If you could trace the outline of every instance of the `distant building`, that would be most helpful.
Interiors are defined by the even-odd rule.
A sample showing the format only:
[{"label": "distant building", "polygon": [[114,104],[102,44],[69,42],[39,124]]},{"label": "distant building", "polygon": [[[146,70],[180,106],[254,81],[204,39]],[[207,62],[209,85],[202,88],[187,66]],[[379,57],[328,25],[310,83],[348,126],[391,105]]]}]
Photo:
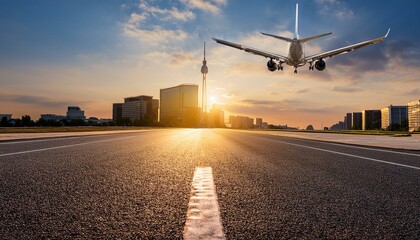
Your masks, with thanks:
[{"label": "distant building", "polygon": [[377,130],[381,129],[381,110],[366,110],[362,111],[362,130]]},{"label": "distant building", "polygon": [[393,129],[396,125],[399,129],[405,125],[407,126],[408,122],[408,107],[406,106],[393,106],[391,105],[387,107],[382,109],[381,110],[381,124],[382,129],[388,129],[393,130]]},{"label": "distant building", "polygon": [[68,106],[68,110],[66,116],[67,119],[70,120],[85,120],[86,118],[84,114],[84,111],[81,110],[80,107],[76,106]]},{"label": "distant building", "polygon": [[352,113],[346,113],[346,121],[345,125],[346,123],[346,128],[344,129],[348,130],[351,130],[353,125],[352,123],[352,119],[353,119]]},{"label": "distant building", "polygon": [[224,128],[225,126],[224,115],[224,111],[223,111],[221,106],[215,104],[212,109],[208,115],[208,127]]},{"label": "distant building", "polygon": [[122,120],[122,109],[123,103],[113,103],[113,110],[112,121],[114,122],[118,122]]},{"label": "distant building", "polygon": [[160,90],[160,122],[167,125],[190,127],[194,127],[199,126],[200,120],[200,109],[198,106],[198,85],[190,84],[183,84],[181,85]]},{"label": "distant building", "polygon": [[[158,122],[159,100],[155,99],[151,96],[139,95],[141,96],[130,97],[124,98],[124,102],[121,107],[121,118],[127,118],[132,121],[137,120],[147,120],[150,122]],[[120,106],[118,103],[113,105],[113,109],[115,105],[115,117],[117,120],[119,116],[118,114]]]},{"label": "distant building", "polygon": [[263,128],[262,124],[263,124],[262,118],[256,118],[255,121],[256,121],[255,126],[256,124],[256,128],[262,129]]},{"label": "distant building", "polygon": [[6,120],[6,121],[10,121],[12,117],[12,114],[0,114],[0,121],[2,121],[4,117]]},{"label": "distant building", "polygon": [[351,129],[354,130],[362,130],[362,112],[353,112],[352,115],[352,125]]},{"label": "distant building", "polygon": [[240,129],[248,129],[253,128],[254,124],[253,125],[255,119],[244,116],[230,116],[229,118],[229,122],[231,126],[231,128]]},{"label": "distant building", "polygon": [[[338,123],[333,125],[329,128],[331,130],[339,131],[346,130],[346,125],[345,121],[339,121]],[[328,128],[325,129],[324,127],[324,130],[328,130],[328,129]],[[347,116],[346,115],[345,119],[346,121]]]},{"label": "distant building", "polygon": [[99,119],[96,117],[90,117],[89,119],[88,117],[88,122],[91,123],[103,124],[104,123],[109,123],[113,121],[112,119]]},{"label": "distant building", "polygon": [[66,116],[59,115],[53,114],[42,114],[40,115],[40,119],[41,119],[45,121],[58,121],[65,120],[66,118]]},{"label": "distant building", "polygon": [[314,131],[314,127],[312,125],[308,125],[306,128],[306,130],[312,131],[313,129]]},{"label": "distant building", "polygon": [[416,101],[415,101],[408,103],[408,117],[409,127],[409,131],[420,131],[420,100]]},{"label": "distant building", "polygon": [[264,129],[268,129],[268,127],[269,127],[267,122],[262,122],[261,128]]}]

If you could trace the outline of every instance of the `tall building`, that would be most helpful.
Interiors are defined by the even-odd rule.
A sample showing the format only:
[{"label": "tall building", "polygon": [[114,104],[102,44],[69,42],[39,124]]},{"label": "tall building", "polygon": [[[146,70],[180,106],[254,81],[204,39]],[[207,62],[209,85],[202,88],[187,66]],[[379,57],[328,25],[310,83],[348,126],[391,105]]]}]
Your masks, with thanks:
[{"label": "tall building", "polygon": [[382,129],[393,130],[402,129],[400,128],[408,127],[408,110],[407,106],[393,106],[391,105],[387,107],[382,109],[381,110],[381,115]]},{"label": "tall building", "polygon": [[198,85],[190,84],[183,84],[181,85],[160,90],[160,120],[163,124],[175,126],[195,127],[199,125],[200,119],[200,109],[198,106]]},{"label": "tall building", "polygon": [[209,127],[218,128],[223,128],[227,126],[225,126],[224,117],[224,112],[221,105],[214,104],[208,116],[207,126]]},{"label": "tall building", "polygon": [[[124,98],[124,102],[122,105],[121,114],[122,118],[127,118],[133,121],[136,120],[147,120],[151,122],[158,122],[158,112],[159,100],[155,99],[151,96],[139,95],[141,96],[130,97]],[[118,111],[118,104],[117,109]]]},{"label": "tall building", "polygon": [[70,120],[85,120],[86,118],[84,114],[84,111],[81,110],[79,106],[68,106],[68,110],[66,116],[67,119]]},{"label": "tall building", "polygon": [[346,124],[345,122],[346,126],[346,130],[351,130],[352,128],[352,124],[353,126],[352,121],[353,116],[352,118],[352,113],[346,113]]},{"label": "tall building", "polygon": [[416,100],[418,101],[415,101],[408,103],[408,117],[409,127],[409,131],[420,131],[420,100]]},{"label": "tall building", "polygon": [[256,125],[255,123],[256,127],[257,128],[262,129],[263,127],[262,126],[262,122],[263,124],[262,118],[256,118]]},{"label": "tall building", "polygon": [[353,112],[352,115],[352,125],[351,129],[354,130],[362,130],[362,112]]},{"label": "tall building", "polygon": [[362,111],[362,130],[377,130],[381,129],[381,110],[366,110]]},{"label": "tall building", "polygon": [[118,122],[122,120],[122,109],[123,103],[113,103],[113,110],[112,121],[114,122]]}]

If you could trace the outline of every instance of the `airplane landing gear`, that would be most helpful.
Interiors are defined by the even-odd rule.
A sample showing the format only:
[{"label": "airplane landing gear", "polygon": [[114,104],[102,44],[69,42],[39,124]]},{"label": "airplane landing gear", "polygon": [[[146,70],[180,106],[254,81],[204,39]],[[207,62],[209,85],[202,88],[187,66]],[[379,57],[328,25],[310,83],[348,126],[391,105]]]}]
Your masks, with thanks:
[{"label": "airplane landing gear", "polygon": [[297,68],[295,68],[294,73],[297,74]]},{"label": "airplane landing gear", "polygon": [[278,66],[278,70],[283,71],[283,67],[284,66],[280,65]]},{"label": "airplane landing gear", "polygon": [[314,65],[313,67],[312,63],[311,61],[309,68],[309,70],[314,70]]}]

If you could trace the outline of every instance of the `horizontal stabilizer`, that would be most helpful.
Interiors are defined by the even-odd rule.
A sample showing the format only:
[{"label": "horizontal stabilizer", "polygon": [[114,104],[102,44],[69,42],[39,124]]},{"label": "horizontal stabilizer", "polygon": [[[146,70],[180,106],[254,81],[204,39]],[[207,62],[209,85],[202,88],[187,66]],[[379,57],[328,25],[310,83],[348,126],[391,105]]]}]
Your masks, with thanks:
[{"label": "horizontal stabilizer", "polygon": [[332,34],[332,32],[328,33],[327,33],[319,35],[309,37],[305,38],[299,39],[299,42],[303,42],[301,43],[309,41],[322,37],[327,36]]},{"label": "horizontal stabilizer", "polygon": [[289,38],[275,35],[270,34],[266,33],[262,33],[262,31],[261,34],[263,34],[263,35],[272,37],[288,42],[292,42],[293,40]]}]

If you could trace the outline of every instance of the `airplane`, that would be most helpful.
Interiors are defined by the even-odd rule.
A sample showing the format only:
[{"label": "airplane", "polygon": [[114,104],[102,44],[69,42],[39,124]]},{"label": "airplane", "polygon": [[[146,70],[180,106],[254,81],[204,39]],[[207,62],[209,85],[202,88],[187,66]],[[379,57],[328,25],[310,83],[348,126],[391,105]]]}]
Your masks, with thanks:
[{"label": "airplane", "polygon": [[298,1],[296,1],[296,7],[295,30],[294,37],[293,39],[266,33],[260,33],[263,35],[275,38],[289,43],[289,52],[287,57],[279,54],[272,53],[235,43],[219,39],[211,38],[215,41],[220,44],[239,49],[253,54],[262,56],[270,59],[267,63],[267,67],[269,71],[283,70],[282,64],[286,63],[286,64],[294,67],[294,73],[297,74],[297,68],[305,65],[309,62],[309,70],[314,70],[314,66],[319,71],[323,71],[326,67],[325,58],[330,58],[337,55],[345,54],[363,47],[381,42],[388,36],[390,29],[388,29],[387,33],[383,36],[375,39],[362,42],[344,47],[321,53],[309,56],[306,56],[304,50],[304,43],[322,37],[332,34],[332,32],[327,33],[304,38],[300,38],[298,32]]}]

